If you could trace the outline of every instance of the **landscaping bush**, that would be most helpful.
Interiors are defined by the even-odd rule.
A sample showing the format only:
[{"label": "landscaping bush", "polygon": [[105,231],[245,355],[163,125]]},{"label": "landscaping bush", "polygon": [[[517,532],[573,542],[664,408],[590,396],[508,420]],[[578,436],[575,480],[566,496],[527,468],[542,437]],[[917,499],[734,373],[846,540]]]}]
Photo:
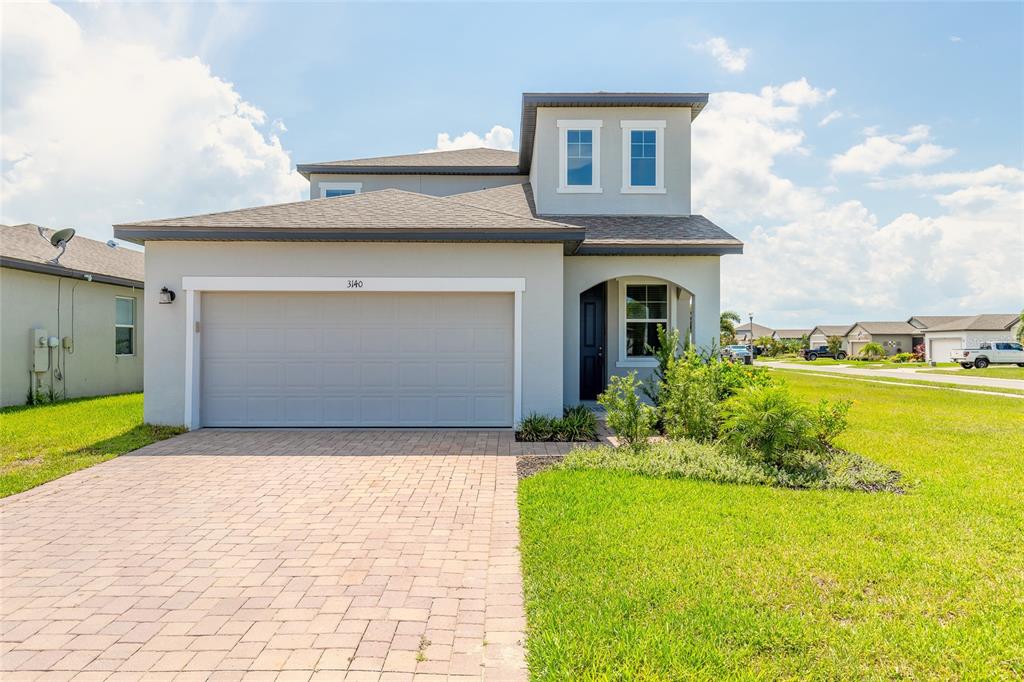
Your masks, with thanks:
[{"label": "landscaping bush", "polygon": [[914,360],[920,362],[925,362],[926,352],[925,345],[922,343],[913,347]]},{"label": "landscaping bush", "polygon": [[841,336],[827,336],[826,342],[829,353],[834,357],[837,355],[842,348],[843,343],[843,339]]},{"label": "landscaping bush", "polygon": [[636,372],[632,371],[626,376],[612,376],[607,389],[598,398],[598,402],[605,408],[607,424],[620,440],[622,444],[634,450],[639,450],[646,446],[647,440],[652,434],[657,418],[656,410],[642,401],[637,393],[640,384],[636,378]]},{"label": "landscaping bush", "polygon": [[858,354],[857,359],[864,360],[878,360],[883,359],[886,355],[885,350],[881,344],[874,342],[869,342],[862,348]]},{"label": "landscaping bush", "polygon": [[909,353],[905,352],[903,353],[899,353],[894,355],[890,358],[892,362],[897,363],[902,363],[915,362],[919,361],[915,353]]},{"label": "landscaping bush", "polygon": [[785,466],[784,455],[789,452],[816,448],[818,443],[814,436],[815,426],[811,411],[782,385],[749,387],[727,401],[724,407],[723,439],[735,452],[758,458],[769,464]]},{"label": "landscaping bush", "polygon": [[848,400],[840,400],[833,402],[823,399],[817,403],[813,419],[813,434],[816,440],[824,447],[834,447],[835,439],[846,430],[848,423],[848,412],[853,403]]},{"label": "landscaping bush", "polygon": [[596,441],[597,431],[597,420],[593,412],[584,406],[579,405],[570,408],[566,408],[561,418],[557,418],[534,413],[522,420],[517,435],[519,441],[534,442],[556,441],[567,442]]},{"label": "landscaping bush", "polygon": [[663,398],[660,408],[660,420],[666,435],[674,439],[686,437],[701,442],[713,441],[718,435],[720,419],[720,401],[710,368],[691,354],[686,358],[672,363],[665,378],[661,392]]},{"label": "landscaping bush", "polygon": [[670,366],[680,355],[683,351],[680,339],[680,333],[678,329],[667,330],[664,326],[657,326],[658,348],[648,345],[644,346],[658,361],[658,365],[653,371],[651,380],[644,382],[641,389],[645,396],[655,405],[659,405],[662,398],[660,390]]}]

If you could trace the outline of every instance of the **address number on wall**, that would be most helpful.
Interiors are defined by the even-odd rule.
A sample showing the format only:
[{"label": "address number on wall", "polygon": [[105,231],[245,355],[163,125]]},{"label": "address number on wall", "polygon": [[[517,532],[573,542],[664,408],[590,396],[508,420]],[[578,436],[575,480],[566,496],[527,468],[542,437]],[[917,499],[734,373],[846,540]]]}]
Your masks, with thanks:
[{"label": "address number on wall", "polygon": [[348,279],[347,282],[347,289],[356,289],[364,287],[364,281],[357,279]]}]

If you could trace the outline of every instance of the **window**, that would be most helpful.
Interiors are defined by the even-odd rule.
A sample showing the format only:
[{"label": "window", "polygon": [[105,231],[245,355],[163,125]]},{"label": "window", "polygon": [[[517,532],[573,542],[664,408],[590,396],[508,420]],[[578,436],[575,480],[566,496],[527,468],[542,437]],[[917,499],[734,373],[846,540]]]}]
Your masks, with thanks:
[{"label": "window", "polygon": [[135,355],[135,298],[115,297],[115,356]]},{"label": "window", "polygon": [[319,185],[321,198],[331,198],[356,194],[361,193],[362,183],[328,182],[321,182]]},{"label": "window", "polygon": [[668,287],[664,284],[625,284],[625,358],[639,358],[653,356],[653,349],[659,348],[657,331],[659,327],[666,328],[668,324]]},{"label": "window", "polygon": [[600,193],[600,137],[601,121],[568,120],[558,120],[560,150],[559,155],[559,183],[557,191],[561,193]]},{"label": "window", "polygon": [[664,139],[665,121],[622,121],[623,139],[622,148],[623,162],[622,193],[664,193]]}]

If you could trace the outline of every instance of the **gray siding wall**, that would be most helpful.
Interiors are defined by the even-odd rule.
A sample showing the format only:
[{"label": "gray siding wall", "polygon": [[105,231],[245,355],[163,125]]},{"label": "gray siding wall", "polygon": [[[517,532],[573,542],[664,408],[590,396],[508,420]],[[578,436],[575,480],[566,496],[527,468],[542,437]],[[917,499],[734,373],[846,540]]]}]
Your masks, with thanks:
[{"label": "gray siding wall", "polygon": [[[143,291],[138,289],[6,268],[0,270],[0,309],[2,316],[0,327],[0,400],[3,406],[24,404],[31,385],[32,363],[31,329],[45,328],[49,336],[73,337],[73,354],[60,347],[50,350],[50,371],[36,375],[42,379],[42,390],[54,389],[61,397],[71,398],[140,391],[143,387]],[[115,356],[115,296],[136,298],[136,347],[134,356]],[[55,374],[52,369],[59,363],[60,372]]]},{"label": "gray siding wall", "polygon": [[320,198],[320,182],[362,183],[362,191],[366,192],[384,189],[399,189],[436,196],[444,196],[514,184],[521,184],[529,181],[526,175],[360,175],[310,174],[310,198]]},{"label": "gray siding wall", "polygon": [[[553,108],[543,107],[537,109],[537,121],[530,178],[540,214],[563,215],[608,214],[641,215],[661,214],[670,215],[689,215],[691,211],[691,112],[689,108],[661,107],[581,107]],[[623,193],[622,141],[623,133],[621,122],[628,120],[666,120],[664,151],[665,194],[637,194]],[[559,194],[559,131],[556,122],[561,119],[601,120],[600,176],[602,192],[598,194],[574,193]]]}]

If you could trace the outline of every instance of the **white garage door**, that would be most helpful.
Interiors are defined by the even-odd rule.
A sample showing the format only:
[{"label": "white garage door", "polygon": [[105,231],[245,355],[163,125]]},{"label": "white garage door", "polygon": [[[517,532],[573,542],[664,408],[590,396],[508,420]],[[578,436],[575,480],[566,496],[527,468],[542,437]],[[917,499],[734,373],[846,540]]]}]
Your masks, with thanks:
[{"label": "white garage door", "polygon": [[201,299],[201,413],[204,426],[511,426],[513,417],[513,294],[409,293],[207,293]]},{"label": "white garage door", "polygon": [[929,353],[928,358],[930,361],[943,362],[949,362],[951,351],[961,348],[963,344],[961,338],[938,338],[929,340]]}]

